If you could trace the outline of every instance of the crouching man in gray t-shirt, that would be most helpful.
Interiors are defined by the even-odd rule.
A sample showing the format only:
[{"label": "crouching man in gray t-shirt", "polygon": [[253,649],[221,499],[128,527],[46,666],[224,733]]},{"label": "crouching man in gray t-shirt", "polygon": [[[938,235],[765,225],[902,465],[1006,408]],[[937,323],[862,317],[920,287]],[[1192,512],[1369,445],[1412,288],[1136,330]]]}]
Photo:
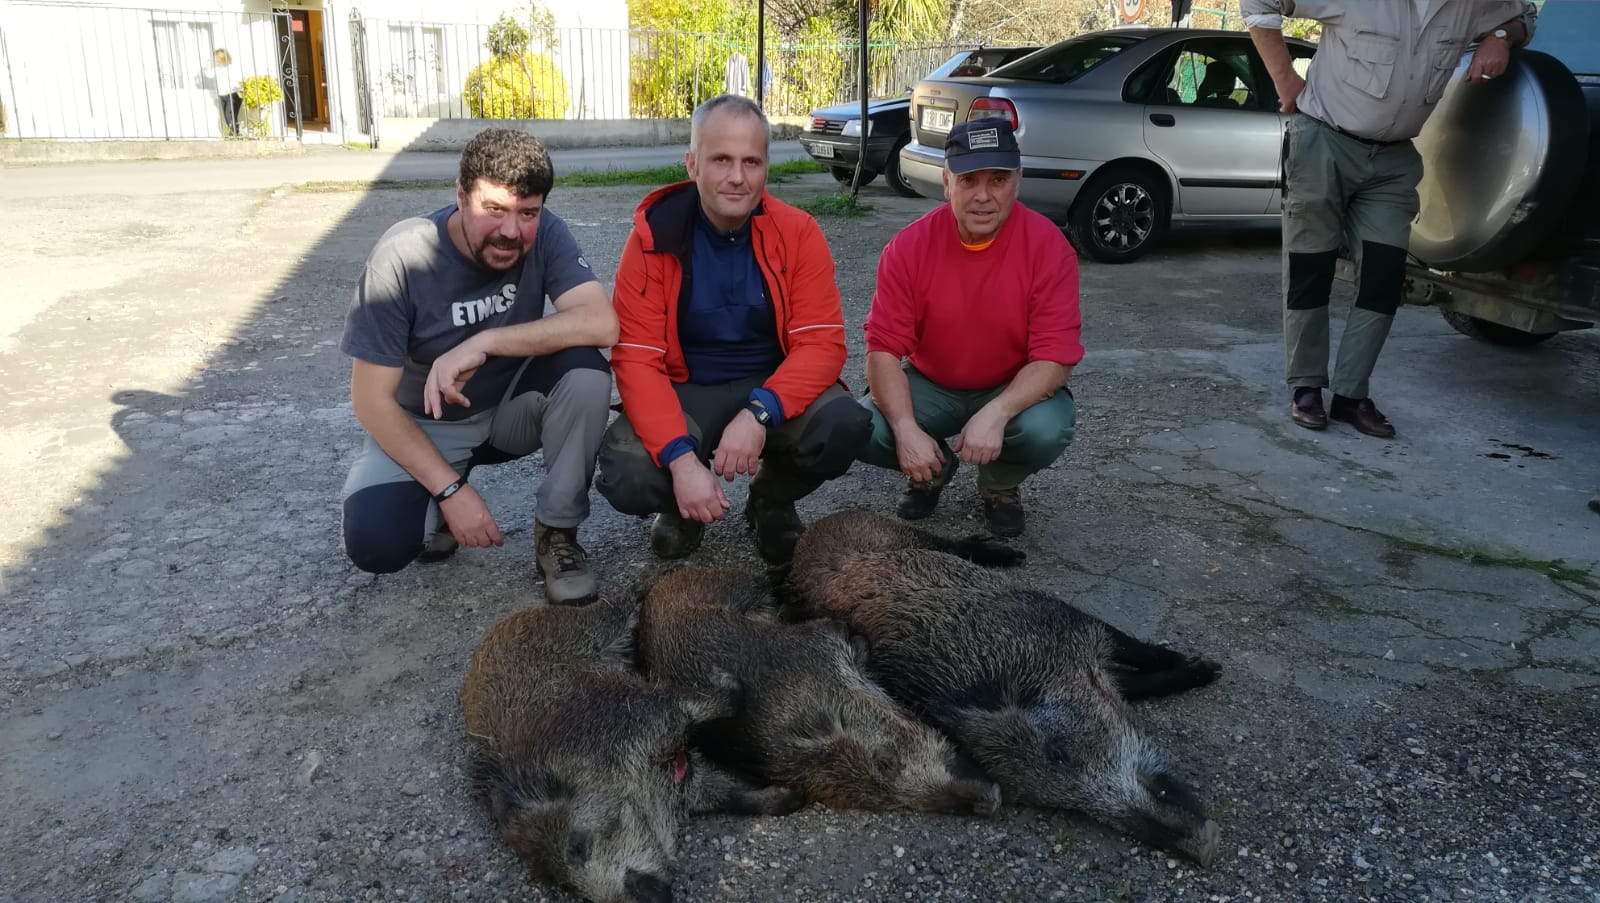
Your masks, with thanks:
[{"label": "crouching man in gray t-shirt", "polygon": [[[343,529],[347,555],[364,571],[390,574],[419,558],[437,561],[458,546],[503,546],[502,532],[485,501],[466,480],[474,465],[507,462],[543,448],[547,475],[536,492],[535,552],[550,603],[575,603],[595,598],[596,583],[577,538],[577,527],[589,514],[588,491],[609,412],[612,375],[600,351],[617,341],[618,323],[611,304],[565,222],[543,208],[554,181],[550,159],[537,138],[509,129],[488,129],[474,137],[462,153],[455,205],[405,220],[386,231],[365,262],[348,315],[342,349],[353,358],[351,395],[355,414],[369,435],[344,486]],[[556,312],[544,317],[547,296]]]}]

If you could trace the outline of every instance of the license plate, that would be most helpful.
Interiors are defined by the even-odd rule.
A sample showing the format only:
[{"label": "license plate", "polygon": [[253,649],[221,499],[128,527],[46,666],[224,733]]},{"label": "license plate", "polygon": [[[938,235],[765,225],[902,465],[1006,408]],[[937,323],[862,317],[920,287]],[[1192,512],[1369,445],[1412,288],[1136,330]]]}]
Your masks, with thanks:
[{"label": "license plate", "polygon": [[938,109],[925,106],[921,111],[921,124],[922,128],[938,132],[948,133],[953,127],[954,111]]},{"label": "license plate", "polygon": [[813,156],[821,158],[833,158],[835,154],[834,148],[831,144],[813,143],[810,148]]}]

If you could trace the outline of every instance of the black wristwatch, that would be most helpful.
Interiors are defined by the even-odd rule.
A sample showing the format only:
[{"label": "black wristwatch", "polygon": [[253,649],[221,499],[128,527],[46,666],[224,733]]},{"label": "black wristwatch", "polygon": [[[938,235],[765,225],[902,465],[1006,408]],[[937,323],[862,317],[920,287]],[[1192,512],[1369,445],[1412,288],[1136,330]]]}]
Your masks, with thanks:
[{"label": "black wristwatch", "polygon": [[754,401],[748,401],[744,407],[744,409],[752,413],[758,424],[764,427],[770,427],[774,421],[771,412],[764,407]]},{"label": "black wristwatch", "polygon": [[465,477],[460,477],[437,493],[432,496],[434,501],[441,503],[455,494],[466,485],[467,481]]}]

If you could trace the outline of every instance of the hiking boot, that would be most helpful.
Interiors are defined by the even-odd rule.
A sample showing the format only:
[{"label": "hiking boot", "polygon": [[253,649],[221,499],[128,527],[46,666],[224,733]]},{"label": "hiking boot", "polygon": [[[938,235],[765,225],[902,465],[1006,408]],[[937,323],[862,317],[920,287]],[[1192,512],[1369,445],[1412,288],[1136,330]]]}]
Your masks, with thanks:
[{"label": "hiking boot", "polygon": [[945,463],[932,480],[926,482],[909,480],[896,506],[896,516],[906,520],[919,520],[931,516],[936,508],[942,491],[951,481],[959,465],[959,459],[941,441],[940,446],[945,456]]},{"label": "hiking boot", "polygon": [[1025,514],[1020,495],[1020,486],[1002,490],[992,490],[979,486],[979,494],[990,530],[995,536],[1003,538],[1013,538],[1022,535],[1025,527]]},{"label": "hiking boot", "polygon": [[433,563],[445,560],[454,555],[459,548],[459,544],[441,517],[437,530],[427,543],[417,559],[419,563]]},{"label": "hiking boot", "polygon": [[535,537],[535,549],[537,566],[544,577],[546,598],[550,604],[577,605],[594,601],[597,596],[597,582],[589,568],[585,551],[577,542],[577,528],[555,528],[536,522]]},{"label": "hiking boot", "polygon": [[705,524],[695,520],[685,519],[676,511],[658,513],[650,531],[650,546],[653,553],[660,558],[669,560],[685,558],[698,548],[702,540]]},{"label": "hiking boot", "polygon": [[805,529],[792,501],[780,501],[752,493],[747,502],[745,510],[746,518],[754,530],[758,553],[768,565],[782,565],[792,560],[795,547]]}]

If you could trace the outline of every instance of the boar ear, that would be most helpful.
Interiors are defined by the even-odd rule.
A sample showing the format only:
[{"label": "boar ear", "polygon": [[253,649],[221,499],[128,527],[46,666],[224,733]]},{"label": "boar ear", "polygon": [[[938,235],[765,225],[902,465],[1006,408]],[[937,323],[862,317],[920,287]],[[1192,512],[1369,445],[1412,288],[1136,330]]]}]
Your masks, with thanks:
[{"label": "boar ear", "polygon": [[871,651],[870,644],[866,638],[859,634],[851,634],[850,642],[854,659],[857,667],[865,670],[871,665]]}]

